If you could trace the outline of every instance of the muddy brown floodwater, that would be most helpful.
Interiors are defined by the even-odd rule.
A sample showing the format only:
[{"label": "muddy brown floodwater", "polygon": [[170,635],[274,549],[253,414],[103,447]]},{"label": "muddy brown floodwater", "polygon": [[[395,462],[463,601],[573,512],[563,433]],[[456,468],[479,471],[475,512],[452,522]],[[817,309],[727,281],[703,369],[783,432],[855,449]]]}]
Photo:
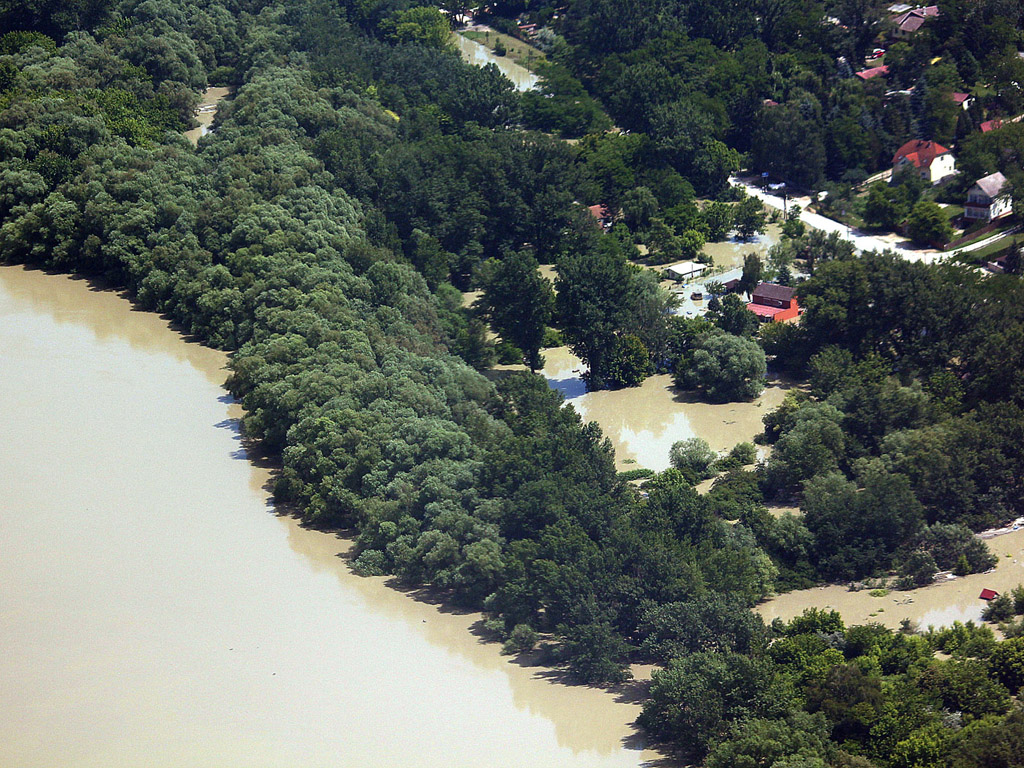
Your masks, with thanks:
[{"label": "muddy brown floodwater", "polygon": [[340,556],[348,544],[334,535],[309,531],[274,512],[265,490],[269,472],[250,463],[238,436],[238,409],[223,392],[225,355],[185,341],[155,315],[134,311],[123,298],[80,281],[15,267],[0,267],[0,681],[0,764],[6,768],[275,766],[637,766],[657,755],[640,750],[632,723],[639,707],[600,690],[551,683],[542,669],[517,666],[469,631],[480,616],[445,612],[384,585],[385,580],[356,578]]},{"label": "muddy brown floodwater", "polygon": [[504,76],[510,80],[518,91],[523,92],[534,88],[539,81],[539,77],[507,56],[498,56],[485,46],[459,34],[453,34],[453,41],[463,60],[475,66],[483,67],[489,64],[494,64]]},{"label": "muddy brown floodwater", "polygon": [[898,628],[903,619],[909,619],[920,628],[949,626],[955,621],[979,620],[986,603],[978,598],[982,588],[991,588],[1003,593],[1024,582],[1024,528],[1010,533],[985,540],[989,547],[1000,559],[993,571],[949,580],[910,591],[893,591],[883,597],[872,597],[867,590],[851,592],[845,586],[833,585],[789,592],[765,602],[755,609],[768,621],[778,617],[788,620],[810,607],[829,608],[839,611],[848,626],[876,622],[893,629]]},{"label": "muddy brown floodwater", "polygon": [[198,107],[196,117],[199,126],[188,131],[184,134],[192,144],[196,145],[201,137],[207,135],[215,118],[219,102],[229,95],[230,89],[226,87],[211,87],[206,90]]},{"label": "muddy brown floodwater", "polygon": [[585,367],[566,347],[544,350],[545,367],[543,372],[551,387],[561,392],[586,421],[596,421],[616,449],[616,466],[620,471],[638,467],[661,471],[669,467],[668,451],[676,441],[701,436],[715,451],[725,451],[740,442],[750,441],[763,430],[762,417],[781,403],[786,391],[784,384],[774,383],[765,389],[761,396],[750,402],[715,404],[701,402],[696,396],[676,389],[669,374],[651,376],[638,387],[588,393],[580,376]]},{"label": "muddy brown floodwater", "polygon": [[781,240],[781,228],[776,224],[769,224],[766,228],[765,232],[754,236],[746,241],[733,236],[725,241],[706,243],[702,252],[711,256],[713,260],[714,266],[729,269],[743,266],[744,257],[750,253],[757,253],[763,259],[771,247]]}]

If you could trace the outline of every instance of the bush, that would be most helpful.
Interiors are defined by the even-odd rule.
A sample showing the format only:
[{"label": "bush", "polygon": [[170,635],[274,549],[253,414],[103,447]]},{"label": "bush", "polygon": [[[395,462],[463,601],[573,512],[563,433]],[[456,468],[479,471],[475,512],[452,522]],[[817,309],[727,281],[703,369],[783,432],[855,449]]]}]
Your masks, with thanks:
[{"label": "bush", "polygon": [[763,391],[766,368],[765,352],[754,340],[724,333],[705,338],[693,353],[691,365],[675,372],[677,386],[703,391],[711,402],[725,402],[754,399]]},{"label": "bush", "polygon": [[502,653],[507,655],[532,651],[536,646],[539,639],[539,635],[533,628],[526,624],[517,624],[504,644],[502,649]]},{"label": "bush", "polygon": [[387,559],[385,553],[379,550],[369,549],[361,553],[353,563],[352,568],[355,573],[361,576],[381,576],[387,574]]},{"label": "bush", "polygon": [[709,444],[701,438],[694,437],[682,441],[678,441],[671,446],[669,454],[670,463],[675,468],[701,479],[711,478],[711,466],[716,458],[716,453],[712,451]]},{"label": "bush", "polygon": [[935,574],[938,570],[935,560],[931,554],[921,549],[916,549],[903,562],[901,568],[901,574],[912,579],[916,587],[925,586],[933,582]]},{"label": "bush", "polygon": [[1019,615],[1024,613],[1024,585],[1018,584],[1010,593],[1014,603],[1014,612]]},{"label": "bush", "polygon": [[754,463],[757,458],[757,450],[754,444],[749,442],[741,442],[734,446],[729,453],[729,456],[737,460],[743,465],[748,465]]},{"label": "bush", "polygon": [[495,346],[498,362],[501,364],[507,365],[523,363],[524,358],[524,354],[522,350],[513,344],[506,342],[500,342]]},{"label": "bush", "polygon": [[626,482],[639,479],[644,479],[652,477],[655,473],[653,470],[642,468],[638,468],[620,472],[618,475],[619,479]]},{"label": "bush", "polygon": [[545,329],[541,347],[547,349],[560,347],[565,345],[565,341],[561,331],[550,327]]},{"label": "bush", "polygon": [[989,602],[982,613],[982,617],[985,621],[997,623],[1009,620],[1014,616],[1014,602],[1008,594],[1002,594]]}]

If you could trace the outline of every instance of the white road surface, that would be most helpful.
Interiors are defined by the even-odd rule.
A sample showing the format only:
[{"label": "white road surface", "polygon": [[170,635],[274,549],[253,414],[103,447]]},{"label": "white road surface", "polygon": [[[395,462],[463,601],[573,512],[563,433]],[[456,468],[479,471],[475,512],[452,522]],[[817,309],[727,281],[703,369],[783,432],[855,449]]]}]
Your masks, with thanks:
[{"label": "white road surface", "polygon": [[[867,235],[842,223],[806,210],[810,203],[810,198],[789,198],[789,204],[799,204],[802,210],[800,218],[807,226],[830,233],[837,232],[843,239],[851,241],[858,251],[876,251],[893,250],[909,261],[922,261],[928,263],[935,263],[959,252],[968,252],[984,247],[1005,237],[1019,229],[1010,230],[970,244],[954,251],[944,252],[917,246],[905,238],[892,234],[879,236]],[[737,177],[731,177],[730,184],[743,187],[749,195],[756,197],[770,207],[780,210],[784,208],[783,198],[777,195],[763,192],[760,188]]]}]

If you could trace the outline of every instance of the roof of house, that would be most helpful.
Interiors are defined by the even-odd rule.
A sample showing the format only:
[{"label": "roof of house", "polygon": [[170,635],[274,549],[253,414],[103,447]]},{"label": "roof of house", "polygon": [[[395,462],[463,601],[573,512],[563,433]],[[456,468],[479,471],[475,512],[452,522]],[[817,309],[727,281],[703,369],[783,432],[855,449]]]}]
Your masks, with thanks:
[{"label": "roof of house", "polygon": [[665,270],[674,274],[683,276],[687,276],[701,273],[707,269],[707,265],[698,262],[690,261],[682,261],[677,263],[666,266]]},{"label": "roof of house", "polygon": [[928,17],[935,17],[939,15],[939,10],[937,6],[926,6],[912,9],[903,13],[898,16],[894,20],[900,31],[908,33],[913,32],[920,28],[924,22]]},{"label": "roof of house", "polygon": [[746,305],[748,310],[760,317],[773,317],[781,313],[788,311],[788,308],[771,306],[751,302]]},{"label": "roof of house", "polygon": [[967,93],[953,92],[951,95],[952,100],[956,103],[961,105],[972,97]]},{"label": "roof of house", "polygon": [[928,168],[937,156],[948,154],[950,150],[932,141],[918,140],[912,140],[899,147],[892,160],[894,165],[904,159],[914,165],[915,168]]},{"label": "roof of house", "polygon": [[980,124],[980,130],[984,133],[1003,127],[1003,120],[996,118],[991,120],[985,121]]},{"label": "roof of house", "polygon": [[990,198],[996,198],[1007,184],[1007,180],[1001,172],[996,172],[976,181],[975,186],[979,187],[986,196]]},{"label": "roof of house", "polygon": [[907,18],[903,22],[898,25],[899,30],[903,32],[909,33],[917,31],[923,24],[925,20],[924,16],[916,15],[912,15],[908,14]]},{"label": "roof of house", "polygon": [[868,80],[874,77],[887,74],[889,70],[888,66],[883,64],[877,67],[869,68],[855,73],[857,77],[861,78],[863,80]]},{"label": "roof of house", "polygon": [[588,206],[588,209],[595,218],[599,220],[604,220],[610,218],[610,212],[606,205],[600,204]]},{"label": "roof of house", "polygon": [[984,588],[979,595],[979,599],[988,600],[994,599],[996,597],[1000,594],[994,590],[988,588]]},{"label": "roof of house", "polygon": [[795,289],[791,287],[765,282],[761,282],[754,290],[752,296],[756,299],[758,297],[781,301],[789,301],[794,297]]}]

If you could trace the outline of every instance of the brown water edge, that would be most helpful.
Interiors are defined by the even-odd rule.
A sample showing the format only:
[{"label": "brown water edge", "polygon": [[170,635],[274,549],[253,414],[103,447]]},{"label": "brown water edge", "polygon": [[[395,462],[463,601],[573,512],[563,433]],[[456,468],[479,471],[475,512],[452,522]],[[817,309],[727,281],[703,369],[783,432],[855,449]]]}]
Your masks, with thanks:
[{"label": "brown water edge", "polygon": [[763,259],[770,248],[781,240],[781,227],[776,224],[768,224],[765,232],[746,240],[733,237],[725,241],[706,243],[703,248],[703,253],[712,256],[714,266],[729,269],[743,266],[744,257],[750,253],[756,253]]},{"label": "brown water edge", "polygon": [[199,105],[196,117],[199,126],[184,133],[185,137],[195,146],[200,138],[208,133],[216,115],[216,105],[230,94],[231,89],[227,87],[212,87],[205,90]]},{"label": "brown water edge", "polygon": [[356,578],[341,557],[350,545],[335,534],[310,531],[273,511],[265,490],[270,470],[252,465],[238,435],[239,409],[223,394],[224,354],[184,341],[155,315],[135,311],[114,293],[94,290],[84,281],[6,266],[0,270],[0,435],[6,450],[0,453],[0,633],[5,651],[0,656],[0,766],[302,766],[443,765],[634,766],[659,756],[641,749],[631,722],[639,711],[634,687],[613,692],[551,684],[552,671],[519,666],[470,633],[481,617],[439,608],[389,589],[385,580]]},{"label": "brown water edge", "polygon": [[566,347],[544,350],[546,360],[543,372],[551,387],[561,391],[585,421],[596,421],[615,448],[617,469],[621,471],[640,467],[661,471],[669,467],[668,454],[673,442],[697,436],[705,439],[715,451],[726,451],[739,442],[750,441],[763,430],[762,417],[781,403],[790,385],[777,379],[754,401],[717,404],[703,402],[694,394],[676,389],[669,374],[651,376],[638,387],[587,393],[579,376],[586,366]]},{"label": "brown water edge", "polygon": [[955,621],[979,620],[986,603],[978,598],[982,588],[991,588],[1003,593],[1024,582],[1024,529],[985,540],[991,550],[1000,559],[992,572],[980,574],[973,574],[909,591],[894,591],[883,597],[871,597],[867,590],[852,592],[842,585],[832,585],[796,591],[777,596],[759,605],[756,610],[769,622],[777,617],[788,620],[810,607],[839,610],[847,626],[876,622],[892,629],[899,628],[902,619],[909,619],[923,630],[930,626],[949,626]]}]

